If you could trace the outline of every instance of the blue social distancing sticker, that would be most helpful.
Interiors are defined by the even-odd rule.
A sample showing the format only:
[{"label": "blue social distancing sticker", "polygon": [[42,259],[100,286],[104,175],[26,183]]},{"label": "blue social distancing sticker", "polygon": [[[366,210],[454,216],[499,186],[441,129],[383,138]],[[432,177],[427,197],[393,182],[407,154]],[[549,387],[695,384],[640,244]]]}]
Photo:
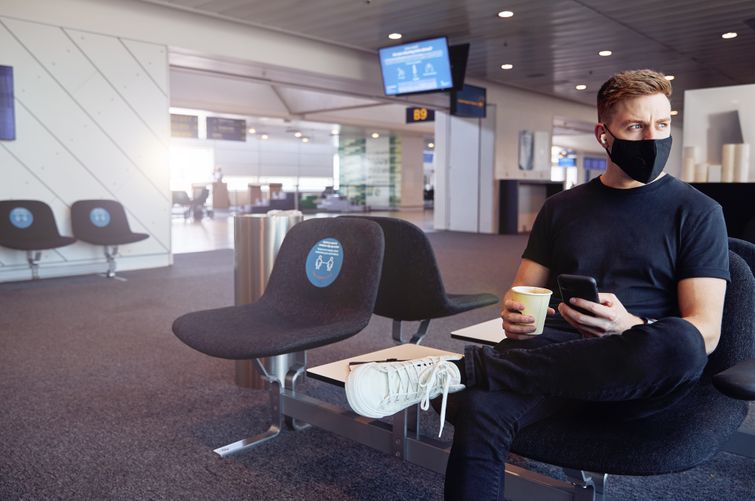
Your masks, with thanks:
[{"label": "blue social distancing sticker", "polygon": [[97,207],[91,210],[89,215],[91,223],[95,226],[101,228],[106,227],[110,222],[110,214],[106,209]]},{"label": "blue social distancing sticker", "polygon": [[33,222],[34,218],[32,213],[27,209],[23,207],[16,207],[10,211],[9,217],[11,224],[17,228],[21,229],[25,229],[31,226]]},{"label": "blue social distancing sticker", "polygon": [[311,249],[307,258],[305,267],[308,280],[316,287],[326,287],[333,283],[340,273],[343,261],[343,248],[339,241],[333,238],[325,238],[316,243]]}]

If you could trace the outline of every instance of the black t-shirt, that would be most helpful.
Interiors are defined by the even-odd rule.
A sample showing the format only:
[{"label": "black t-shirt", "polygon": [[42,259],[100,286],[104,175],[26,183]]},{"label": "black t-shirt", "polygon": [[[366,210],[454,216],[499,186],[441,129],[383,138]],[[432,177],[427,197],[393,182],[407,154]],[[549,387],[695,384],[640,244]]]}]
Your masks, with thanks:
[{"label": "black t-shirt", "polygon": [[600,292],[613,292],[629,312],[639,316],[657,318],[679,315],[676,284],[682,279],[696,277],[713,277],[729,280],[728,247],[726,228],[721,208],[715,201],[669,174],[654,182],[634,189],[618,189],[607,187],[598,178],[548,198],[537,217],[522,257],[536,262],[550,269],[548,286],[554,293],[551,304],[555,307],[561,300],[556,283],[556,276],[564,273],[593,276]]}]

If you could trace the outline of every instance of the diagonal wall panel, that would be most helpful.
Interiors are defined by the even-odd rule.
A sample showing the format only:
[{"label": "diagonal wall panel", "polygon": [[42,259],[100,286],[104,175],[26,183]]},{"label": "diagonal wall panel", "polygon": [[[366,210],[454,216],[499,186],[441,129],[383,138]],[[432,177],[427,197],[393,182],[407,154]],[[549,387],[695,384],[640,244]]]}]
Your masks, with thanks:
[{"label": "diagonal wall panel", "polygon": [[[125,206],[132,230],[151,234],[149,240],[121,247],[120,269],[170,265],[170,214],[168,154],[169,125],[166,47],[158,45],[129,41],[133,51],[117,38],[85,33],[54,26],[0,17],[0,46],[3,50],[3,63],[14,67],[17,120],[17,140],[0,144],[0,199],[32,198],[45,201],[53,208],[61,233],[70,234],[70,206],[74,201],[89,198],[106,198],[119,200]],[[103,271],[102,249],[85,243],[76,244],[44,253],[40,273],[42,277]],[[23,253],[0,248],[0,281],[28,279]]]}]

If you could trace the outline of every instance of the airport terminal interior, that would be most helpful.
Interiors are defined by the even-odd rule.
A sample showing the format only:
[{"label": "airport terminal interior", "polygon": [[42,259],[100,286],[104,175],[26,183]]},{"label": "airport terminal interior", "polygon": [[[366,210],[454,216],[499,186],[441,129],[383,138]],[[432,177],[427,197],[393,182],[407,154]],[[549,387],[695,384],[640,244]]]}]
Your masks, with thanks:
[{"label": "airport terminal interior", "polygon": [[[621,161],[604,147],[632,143],[608,132],[595,106],[602,83],[623,70],[651,69],[672,87],[662,133],[637,138],[668,154],[662,178],[625,176],[639,190],[672,179],[720,209],[719,236],[728,238],[727,290],[721,292],[721,340],[684,397],[658,414],[603,420],[560,413],[521,428],[500,472],[499,500],[755,500],[755,99],[755,3],[751,0],[683,0],[622,2],[611,0],[0,0],[0,499],[109,499],[424,500],[497,498],[487,493],[453,497],[444,483],[456,429],[422,398],[401,411],[371,418],[354,412],[350,374],[366,373],[369,363],[481,353],[505,339],[501,313],[522,260],[544,236],[543,206],[613,179]],[[423,371],[418,384],[449,388],[448,376]],[[604,234],[584,235],[596,249],[606,245]],[[628,254],[610,241],[605,252],[615,257]],[[645,329],[657,320],[637,314]],[[642,221],[649,228],[669,217]],[[641,253],[657,248],[641,242]]]}]

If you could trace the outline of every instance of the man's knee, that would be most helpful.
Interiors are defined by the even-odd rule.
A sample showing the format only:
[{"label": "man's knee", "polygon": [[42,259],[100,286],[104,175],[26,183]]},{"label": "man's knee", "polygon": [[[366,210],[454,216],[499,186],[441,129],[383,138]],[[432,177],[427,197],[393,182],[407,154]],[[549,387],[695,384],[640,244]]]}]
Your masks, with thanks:
[{"label": "man's knee", "polygon": [[707,357],[704,341],[701,333],[694,325],[687,321],[676,317],[666,317],[650,325],[638,326],[627,332],[640,346],[639,352],[640,356],[649,357],[658,367],[672,372],[676,370],[689,375],[699,375],[703,370],[707,362]]}]

